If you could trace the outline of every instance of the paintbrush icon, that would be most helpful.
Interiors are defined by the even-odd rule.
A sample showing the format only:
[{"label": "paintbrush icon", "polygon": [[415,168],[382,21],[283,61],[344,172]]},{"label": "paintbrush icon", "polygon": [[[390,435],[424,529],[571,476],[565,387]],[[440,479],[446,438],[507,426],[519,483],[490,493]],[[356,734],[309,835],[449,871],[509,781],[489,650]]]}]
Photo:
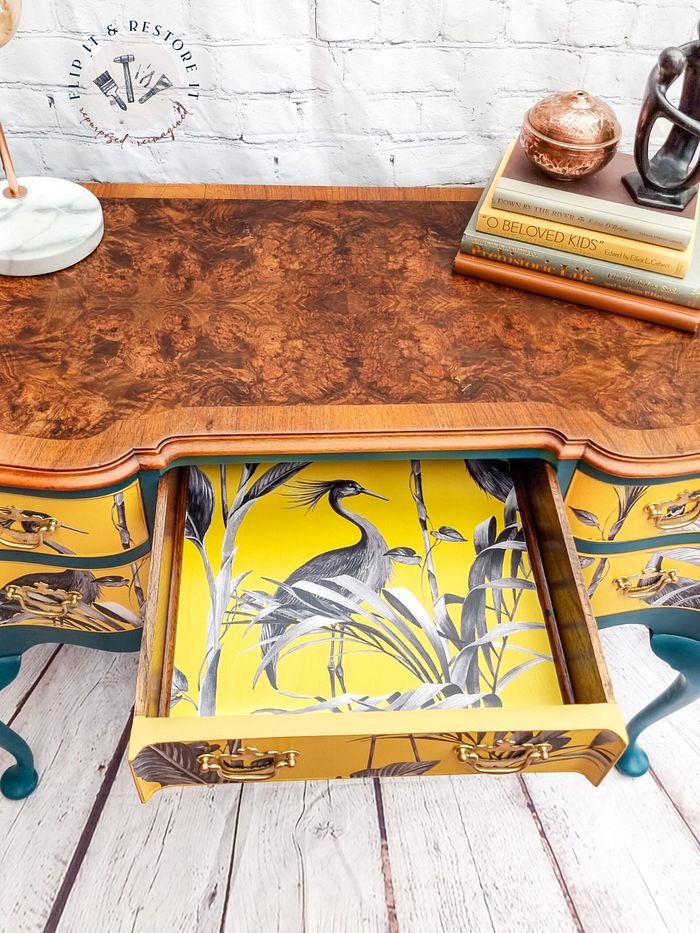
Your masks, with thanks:
[{"label": "paintbrush icon", "polygon": [[111,98],[119,106],[121,110],[126,111],[128,107],[119,95],[116,83],[108,71],[106,71],[93,81],[107,98]]}]

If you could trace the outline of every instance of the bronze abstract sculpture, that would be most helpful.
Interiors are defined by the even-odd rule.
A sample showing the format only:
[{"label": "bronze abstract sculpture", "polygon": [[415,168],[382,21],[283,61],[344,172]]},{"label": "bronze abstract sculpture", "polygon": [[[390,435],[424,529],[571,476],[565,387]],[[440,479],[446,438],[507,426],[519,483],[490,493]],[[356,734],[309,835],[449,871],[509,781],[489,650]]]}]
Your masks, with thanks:
[{"label": "bronze abstract sculpture", "polygon": [[[682,211],[697,193],[697,183],[700,178],[700,163],[692,165],[700,140],[700,41],[696,40],[679,47],[670,47],[662,51],[648,78],[636,132],[634,155],[638,171],[623,176],[623,181],[635,201],[647,206]],[[649,158],[650,140],[656,121],[661,118],[671,121],[672,127],[665,141],[653,157]],[[683,74],[683,85],[678,107],[669,101],[667,95],[671,85]]]}]

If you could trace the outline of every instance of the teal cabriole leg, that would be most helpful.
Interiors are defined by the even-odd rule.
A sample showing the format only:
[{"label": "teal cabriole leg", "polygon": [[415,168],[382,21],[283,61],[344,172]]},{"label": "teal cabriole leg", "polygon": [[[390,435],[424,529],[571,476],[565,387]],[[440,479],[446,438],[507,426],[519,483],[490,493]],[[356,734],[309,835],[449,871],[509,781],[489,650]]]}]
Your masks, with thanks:
[{"label": "teal cabriole leg", "polygon": [[[34,765],[32,752],[26,742],[13,730],[0,721],[0,747],[9,752],[16,760],[16,764],[9,767],[0,778],[0,790],[6,798],[18,800],[28,796],[37,787],[38,777]],[[21,655],[10,655],[0,657],[0,690],[14,680],[20,670],[21,660]]]},{"label": "teal cabriole leg", "polygon": [[639,735],[649,726],[691,703],[700,696],[700,641],[680,636],[660,634],[651,634],[651,650],[680,674],[671,685],[635,716],[628,725],[629,747],[617,763],[618,769],[628,775],[635,777],[645,774],[649,767],[649,758],[638,744]]}]

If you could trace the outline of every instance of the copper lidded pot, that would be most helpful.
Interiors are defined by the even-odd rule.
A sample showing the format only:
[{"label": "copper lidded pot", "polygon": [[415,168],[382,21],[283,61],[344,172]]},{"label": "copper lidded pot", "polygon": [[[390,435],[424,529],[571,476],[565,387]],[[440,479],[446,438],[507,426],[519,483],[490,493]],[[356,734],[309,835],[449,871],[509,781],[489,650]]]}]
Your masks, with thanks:
[{"label": "copper lidded pot", "polygon": [[536,103],[525,115],[520,136],[520,142],[531,162],[548,175],[560,181],[570,181],[593,174],[609,163],[615,153],[622,134],[621,127],[613,111],[606,103],[582,90],[553,94]]}]

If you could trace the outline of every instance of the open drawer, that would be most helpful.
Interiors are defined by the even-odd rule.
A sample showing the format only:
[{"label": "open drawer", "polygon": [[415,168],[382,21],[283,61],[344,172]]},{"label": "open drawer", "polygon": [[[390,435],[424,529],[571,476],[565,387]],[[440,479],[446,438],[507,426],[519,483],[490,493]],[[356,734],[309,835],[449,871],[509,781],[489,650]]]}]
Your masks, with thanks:
[{"label": "open drawer", "polygon": [[164,786],[269,780],[536,771],[579,771],[597,785],[626,748],[626,732],[613,696],[555,473],[543,460],[495,461],[426,458],[190,467],[171,471],[160,480],[150,584],[129,760],[142,800]]}]

